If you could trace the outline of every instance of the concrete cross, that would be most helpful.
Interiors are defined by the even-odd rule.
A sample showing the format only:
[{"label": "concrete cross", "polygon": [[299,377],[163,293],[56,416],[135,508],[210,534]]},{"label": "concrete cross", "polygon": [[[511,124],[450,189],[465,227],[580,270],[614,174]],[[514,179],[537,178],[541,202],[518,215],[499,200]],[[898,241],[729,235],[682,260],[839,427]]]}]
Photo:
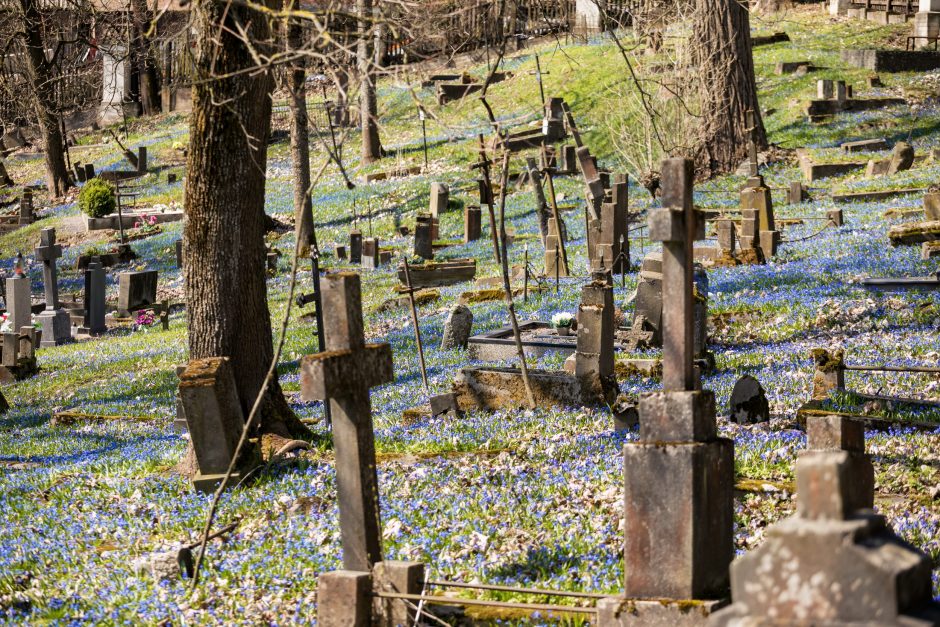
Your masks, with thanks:
[{"label": "concrete cross", "polygon": [[698,375],[694,367],[693,242],[697,239],[704,239],[704,219],[699,217],[693,206],[693,164],[689,159],[675,158],[664,161],[661,178],[663,208],[654,210],[650,215],[649,224],[650,240],[663,242],[662,284],[663,288],[663,383],[665,391],[692,391],[698,388]]},{"label": "concrete cross", "polygon": [[756,138],[756,122],[754,110],[748,110],[746,113],[746,121],[747,131],[749,135],[748,144],[749,172],[749,177],[755,177],[759,176],[759,168]]},{"label": "concrete cross", "polygon": [[366,344],[364,340],[360,277],[354,273],[341,273],[326,276],[322,284],[325,341],[328,351],[304,357],[301,366],[301,390],[303,400],[329,400],[332,416],[342,544],[345,570],[369,571],[373,565],[381,560],[381,530],[374,439],[369,388],[394,380],[391,347],[387,344]]},{"label": "concrete cross", "polygon": [[58,293],[56,260],[63,255],[61,246],[55,243],[55,228],[45,228],[40,231],[40,246],[35,249],[36,259],[43,262],[43,276],[46,304],[46,310],[53,310],[58,308]]}]

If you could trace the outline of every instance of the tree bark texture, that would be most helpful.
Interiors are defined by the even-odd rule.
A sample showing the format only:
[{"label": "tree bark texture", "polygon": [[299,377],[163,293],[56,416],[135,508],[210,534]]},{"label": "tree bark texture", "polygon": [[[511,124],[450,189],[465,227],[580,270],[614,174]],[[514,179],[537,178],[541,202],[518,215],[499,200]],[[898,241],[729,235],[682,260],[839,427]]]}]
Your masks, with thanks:
[{"label": "tree bark texture", "polygon": [[732,171],[747,158],[747,144],[749,137],[745,115],[748,110],[754,110],[756,125],[756,142],[759,149],[766,148],[767,140],[759,105],[754,69],[748,10],[739,0],[697,0],[696,18],[693,31],[693,51],[697,66],[697,75],[703,86],[700,91],[705,98],[702,104],[703,126],[695,158],[697,174],[706,177]]},{"label": "tree bark texture", "polygon": [[373,13],[373,0],[358,0],[357,10],[358,14],[357,64],[360,82],[360,113],[362,133],[362,163],[371,163],[382,158],[382,149],[379,135],[378,122],[378,112],[375,79],[375,68],[372,57],[373,39],[372,31],[374,18]]},{"label": "tree bark texture", "polygon": [[[264,17],[247,7],[206,0],[193,3],[200,42],[194,63],[198,79],[194,84],[185,201],[188,220],[184,232],[184,274],[189,322],[189,347],[191,360],[224,355],[232,360],[241,403],[247,416],[261,388],[273,356],[273,336],[266,289],[264,222],[266,154],[270,131],[271,97],[273,79],[269,70],[246,71],[256,66],[244,41],[234,34],[244,26],[254,46],[271,45],[271,29]],[[310,434],[288,406],[277,380],[272,381],[261,409],[260,432],[300,438]]]},{"label": "tree bark texture", "polygon": [[[296,230],[296,235],[300,243],[299,252],[302,257],[309,256],[310,252],[317,247],[315,228],[312,213],[312,203],[309,191],[311,182],[308,125],[308,113],[306,99],[306,73],[302,57],[296,61],[287,71],[288,76],[289,104],[291,112],[291,151],[293,175],[293,188]],[[303,30],[301,24],[290,20],[287,25],[287,42],[291,49],[296,50],[303,48]]]},{"label": "tree bark texture", "polygon": [[25,55],[34,104],[39,124],[45,159],[47,187],[50,194],[55,197],[62,196],[72,184],[65,161],[64,148],[64,139],[56,112],[56,106],[54,94],[53,69],[46,57],[44,47],[42,18],[37,0],[19,0],[23,16],[23,26]]}]

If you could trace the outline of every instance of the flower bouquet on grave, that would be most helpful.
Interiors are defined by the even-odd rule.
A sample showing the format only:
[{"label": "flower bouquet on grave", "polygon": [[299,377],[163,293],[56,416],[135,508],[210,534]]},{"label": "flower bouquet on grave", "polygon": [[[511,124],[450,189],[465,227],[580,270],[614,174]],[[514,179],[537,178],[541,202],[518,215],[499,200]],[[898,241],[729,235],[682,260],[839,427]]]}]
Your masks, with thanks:
[{"label": "flower bouquet on grave", "polygon": [[156,316],[154,311],[149,309],[138,311],[135,320],[135,330],[143,330],[153,326],[156,321]]},{"label": "flower bouquet on grave", "polygon": [[[158,225],[156,216],[150,215],[143,215],[136,220],[132,229],[128,230],[125,234],[125,240],[129,242],[144,239],[162,232],[162,228]],[[119,241],[119,235],[115,235],[112,241]]]},{"label": "flower bouquet on grave", "polygon": [[559,336],[568,336],[572,327],[574,321],[574,317],[570,313],[564,312],[553,314],[551,321],[552,327],[555,328],[556,332]]}]

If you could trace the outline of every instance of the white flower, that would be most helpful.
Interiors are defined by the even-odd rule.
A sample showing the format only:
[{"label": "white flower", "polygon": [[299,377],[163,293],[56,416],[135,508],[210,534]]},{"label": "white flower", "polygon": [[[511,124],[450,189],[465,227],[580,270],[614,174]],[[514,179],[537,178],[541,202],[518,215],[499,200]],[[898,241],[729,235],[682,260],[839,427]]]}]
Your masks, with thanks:
[{"label": "white flower", "polygon": [[553,327],[570,327],[574,318],[570,313],[565,312],[561,312],[554,315],[551,320]]}]

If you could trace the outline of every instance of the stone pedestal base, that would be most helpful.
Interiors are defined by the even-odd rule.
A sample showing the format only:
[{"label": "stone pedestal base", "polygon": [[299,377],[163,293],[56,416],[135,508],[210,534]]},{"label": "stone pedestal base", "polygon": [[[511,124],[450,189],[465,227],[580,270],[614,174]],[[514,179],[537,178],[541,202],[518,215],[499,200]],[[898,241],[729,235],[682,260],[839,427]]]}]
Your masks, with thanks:
[{"label": "stone pedestal base", "polygon": [[727,600],[678,600],[662,599],[650,600],[619,598],[601,599],[597,604],[598,614],[597,625],[604,627],[689,627],[707,624],[709,618],[714,612],[727,605]]},{"label": "stone pedestal base", "polygon": [[41,313],[38,317],[41,324],[42,334],[41,348],[46,348],[61,345],[71,342],[73,339],[71,335],[71,322],[69,314],[64,310],[47,310]]},{"label": "stone pedestal base", "polygon": [[[932,38],[940,36],[940,12],[918,12],[915,16],[913,34],[916,37],[925,37]],[[931,43],[927,40],[919,40],[914,42],[917,47]]]},{"label": "stone pedestal base", "polygon": [[[729,582],[728,568],[733,556],[733,443],[730,439],[717,438],[707,442],[671,442],[651,440],[627,444],[624,448],[625,488],[625,594],[630,597],[653,599],[663,597],[680,599],[719,598],[727,593]],[[641,401],[640,418],[642,435],[648,415]]]},{"label": "stone pedestal base", "polygon": [[[453,391],[458,409],[464,411],[475,409],[497,410],[525,408],[528,404],[521,370],[514,368],[464,368],[458,374],[453,384]],[[617,386],[614,377],[585,376],[580,378],[566,372],[537,370],[530,369],[528,374],[536,404],[541,407],[554,406],[611,405],[616,398]]]}]

